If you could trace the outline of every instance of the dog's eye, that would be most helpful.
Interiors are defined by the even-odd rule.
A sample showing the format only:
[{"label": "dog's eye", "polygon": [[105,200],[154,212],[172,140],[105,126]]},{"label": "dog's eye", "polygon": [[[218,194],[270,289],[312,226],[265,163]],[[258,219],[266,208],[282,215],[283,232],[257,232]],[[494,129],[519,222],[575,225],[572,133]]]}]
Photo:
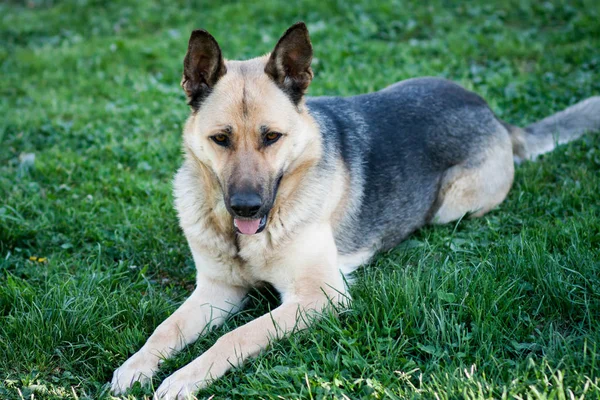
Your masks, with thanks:
[{"label": "dog's eye", "polygon": [[222,134],[216,134],[218,135],[211,136],[211,139],[217,144],[221,146],[226,147],[229,145],[229,139],[228,135]]},{"label": "dog's eye", "polygon": [[278,140],[279,140],[282,135],[281,133],[277,132],[269,132],[264,135],[264,139],[265,145],[270,145],[274,143]]}]

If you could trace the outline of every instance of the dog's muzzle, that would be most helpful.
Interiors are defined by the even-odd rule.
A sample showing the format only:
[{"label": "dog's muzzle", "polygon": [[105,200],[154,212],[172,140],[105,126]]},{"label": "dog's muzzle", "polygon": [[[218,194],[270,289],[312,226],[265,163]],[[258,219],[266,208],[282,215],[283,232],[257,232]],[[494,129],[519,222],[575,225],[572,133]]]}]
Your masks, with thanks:
[{"label": "dog's muzzle", "polygon": [[257,234],[263,231],[266,227],[269,213],[274,202],[280,184],[282,179],[282,175],[276,180],[273,190],[273,194],[271,199],[265,202],[257,191],[248,190],[240,191],[233,194],[229,199],[229,210],[233,217],[233,223],[238,233],[249,235]]},{"label": "dog's muzzle", "polygon": [[258,193],[251,191],[243,191],[235,193],[231,196],[229,205],[234,217],[234,225],[238,233],[250,235],[258,233],[263,230],[266,224],[267,214],[260,216],[258,215],[263,207],[263,201],[261,197]]}]

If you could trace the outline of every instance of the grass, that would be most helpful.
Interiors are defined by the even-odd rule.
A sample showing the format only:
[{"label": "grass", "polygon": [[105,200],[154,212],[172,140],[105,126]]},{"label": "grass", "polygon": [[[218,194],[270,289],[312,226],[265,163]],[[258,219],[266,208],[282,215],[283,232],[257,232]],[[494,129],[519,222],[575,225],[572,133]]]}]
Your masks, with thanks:
[{"label": "grass", "polygon": [[[33,1],[0,3],[0,399],[106,399],[112,371],[139,347],[156,326],[177,307],[193,287],[194,267],[172,207],[171,179],[181,160],[179,137],[187,111],[179,80],[189,31],[201,26],[215,34],[228,58],[248,58],[269,51],[286,27],[299,19],[308,22],[316,54],[310,95],[349,95],[379,89],[397,80],[429,74],[453,79],[484,96],[501,118],[521,126],[600,92],[600,12],[598,1],[474,1],[470,3],[338,1],[196,3],[184,1]],[[274,344],[265,354],[237,368],[197,395],[201,398],[442,398],[599,398],[600,388],[600,136],[588,135],[535,162],[519,166],[512,191],[499,209],[480,219],[426,228],[358,272],[352,290],[354,307],[337,318],[325,318],[312,329]],[[200,354],[224,332],[257,317],[277,303],[274,295],[257,292],[245,311],[165,364],[153,385]],[[128,398],[145,398],[152,390],[135,386]]]}]

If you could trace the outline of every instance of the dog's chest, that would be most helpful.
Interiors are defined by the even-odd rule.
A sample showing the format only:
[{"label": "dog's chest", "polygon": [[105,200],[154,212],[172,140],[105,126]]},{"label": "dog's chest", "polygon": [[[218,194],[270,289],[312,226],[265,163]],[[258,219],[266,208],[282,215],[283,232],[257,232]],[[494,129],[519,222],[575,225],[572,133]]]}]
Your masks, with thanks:
[{"label": "dog's chest", "polygon": [[199,273],[210,276],[215,279],[222,280],[234,285],[249,287],[257,286],[265,282],[274,283],[270,280],[273,256],[272,248],[263,234],[251,238],[243,237],[237,234],[223,236],[211,234],[205,230],[200,235],[189,241],[193,251],[197,269]]},{"label": "dog's chest", "polygon": [[269,281],[270,272],[273,262],[274,254],[274,250],[266,234],[261,235],[254,235],[250,237],[239,235],[235,238],[238,264],[241,272],[256,283],[265,281]]}]

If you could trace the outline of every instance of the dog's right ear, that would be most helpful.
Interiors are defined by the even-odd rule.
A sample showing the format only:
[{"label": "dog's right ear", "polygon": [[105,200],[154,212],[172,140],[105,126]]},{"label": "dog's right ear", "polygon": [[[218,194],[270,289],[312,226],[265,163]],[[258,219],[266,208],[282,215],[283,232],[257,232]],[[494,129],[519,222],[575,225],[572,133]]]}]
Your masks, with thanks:
[{"label": "dog's right ear", "polygon": [[198,110],[202,102],[210,93],[217,82],[227,72],[219,45],[211,34],[204,30],[194,30],[190,36],[187,53],[184,60],[184,67],[183,76],[181,84],[188,98],[188,103],[194,110]]}]

